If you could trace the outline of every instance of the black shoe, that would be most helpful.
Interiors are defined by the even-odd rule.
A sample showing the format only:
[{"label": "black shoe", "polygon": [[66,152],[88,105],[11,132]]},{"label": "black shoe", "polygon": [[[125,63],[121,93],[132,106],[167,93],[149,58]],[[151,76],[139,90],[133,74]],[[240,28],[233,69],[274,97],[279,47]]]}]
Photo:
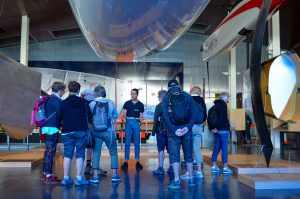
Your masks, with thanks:
[{"label": "black shoe", "polygon": [[136,164],[136,169],[138,170],[142,170],[143,168],[142,164],[138,161]]},{"label": "black shoe", "polygon": [[167,171],[168,174],[173,174],[174,172],[173,173],[173,168],[174,167],[170,166]]},{"label": "black shoe", "polygon": [[128,170],[128,163],[126,162],[124,162],[121,167],[122,170]]},{"label": "black shoe", "polygon": [[84,174],[88,174],[91,175],[92,171],[92,166],[91,165],[87,165],[84,171]]}]

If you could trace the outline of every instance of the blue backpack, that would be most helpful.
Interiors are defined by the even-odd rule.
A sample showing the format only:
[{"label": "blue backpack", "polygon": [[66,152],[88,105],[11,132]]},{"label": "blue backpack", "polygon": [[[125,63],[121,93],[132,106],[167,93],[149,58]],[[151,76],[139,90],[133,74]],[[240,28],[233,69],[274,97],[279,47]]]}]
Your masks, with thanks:
[{"label": "blue backpack", "polygon": [[99,131],[102,132],[107,130],[111,125],[111,121],[109,117],[109,109],[108,102],[96,102],[96,103],[93,110],[93,128],[95,131]]}]

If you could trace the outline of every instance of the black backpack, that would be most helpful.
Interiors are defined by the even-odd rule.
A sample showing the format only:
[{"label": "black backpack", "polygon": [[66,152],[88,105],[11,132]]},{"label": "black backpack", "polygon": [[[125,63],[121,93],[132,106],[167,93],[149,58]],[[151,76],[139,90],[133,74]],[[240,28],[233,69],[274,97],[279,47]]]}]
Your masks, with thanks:
[{"label": "black backpack", "polygon": [[190,118],[190,108],[191,108],[187,102],[186,95],[182,92],[176,92],[172,94],[171,95],[169,99],[169,112],[172,123],[178,126],[187,124],[189,122]]},{"label": "black backpack", "polygon": [[208,113],[207,122],[209,127],[213,129],[217,127],[219,118],[218,115],[216,106],[215,105],[209,109]]},{"label": "black backpack", "polygon": [[194,102],[195,104],[196,113],[195,124],[202,124],[204,120],[204,111],[202,105],[198,103],[196,101]]}]

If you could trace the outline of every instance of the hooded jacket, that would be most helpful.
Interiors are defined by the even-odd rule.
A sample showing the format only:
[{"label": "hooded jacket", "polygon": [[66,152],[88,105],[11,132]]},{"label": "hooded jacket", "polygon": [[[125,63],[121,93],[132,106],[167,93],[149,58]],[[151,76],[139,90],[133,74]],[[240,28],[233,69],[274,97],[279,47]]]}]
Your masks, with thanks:
[{"label": "hooded jacket", "polygon": [[44,127],[54,127],[58,129],[61,127],[61,108],[62,100],[57,95],[53,94],[51,95],[50,95],[47,103],[46,104],[45,109],[46,115],[49,119],[48,120],[43,126]]},{"label": "hooded jacket", "polygon": [[[191,130],[195,122],[196,112],[195,103],[192,97],[187,93],[181,90],[181,88],[177,87],[171,87],[168,91],[168,92],[163,99],[162,106],[163,116],[167,126],[168,126],[169,130],[168,135],[171,136],[176,136],[175,134],[176,130],[182,128],[186,127],[190,130],[189,131],[186,135],[191,135]],[[187,102],[191,108],[190,109],[190,120],[187,124],[179,126],[176,125],[172,123],[171,118],[169,112],[169,100],[172,94],[176,93],[177,92],[183,92],[183,93],[186,97]]]},{"label": "hooded jacket", "polygon": [[[192,96],[193,100],[194,98],[195,103],[196,103],[202,107],[204,116],[203,118],[203,122],[205,122],[207,119],[207,110],[206,105],[203,98],[199,96]],[[200,124],[196,122],[195,124]]]},{"label": "hooded jacket", "polygon": [[[93,114],[96,103],[97,102],[108,103],[108,115],[111,120],[116,120],[118,117],[118,113],[115,106],[114,102],[111,100],[106,98],[102,98],[100,97],[98,98],[97,98],[89,104],[89,107],[92,115],[94,118],[94,115]],[[109,131],[114,131],[114,126],[113,124],[106,130]]]},{"label": "hooded jacket", "polygon": [[214,103],[216,107],[216,111],[218,115],[218,124],[214,127],[209,127],[210,131],[211,130],[214,128],[215,128],[219,131],[230,131],[230,125],[228,117],[227,104],[222,100],[215,100]]},{"label": "hooded jacket", "polygon": [[61,114],[62,118],[62,130],[63,134],[78,131],[87,131],[88,129],[88,121],[91,121],[91,113],[89,108],[88,107],[88,103],[83,99],[75,95],[70,95],[69,97],[62,101],[62,110]]}]

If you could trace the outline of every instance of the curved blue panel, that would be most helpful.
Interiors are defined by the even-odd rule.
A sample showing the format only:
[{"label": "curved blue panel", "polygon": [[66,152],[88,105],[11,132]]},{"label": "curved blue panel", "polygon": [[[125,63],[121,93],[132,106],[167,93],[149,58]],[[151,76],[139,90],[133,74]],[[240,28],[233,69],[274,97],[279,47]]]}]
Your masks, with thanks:
[{"label": "curved blue panel", "polygon": [[167,48],[181,36],[193,23],[199,16],[208,4],[209,0],[129,0],[69,0],[74,14],[81,29],[87,40],[98,56],[107,58],[112,60],[123,61],[130,61],[135,60],[141,57],[161,51]]}]

